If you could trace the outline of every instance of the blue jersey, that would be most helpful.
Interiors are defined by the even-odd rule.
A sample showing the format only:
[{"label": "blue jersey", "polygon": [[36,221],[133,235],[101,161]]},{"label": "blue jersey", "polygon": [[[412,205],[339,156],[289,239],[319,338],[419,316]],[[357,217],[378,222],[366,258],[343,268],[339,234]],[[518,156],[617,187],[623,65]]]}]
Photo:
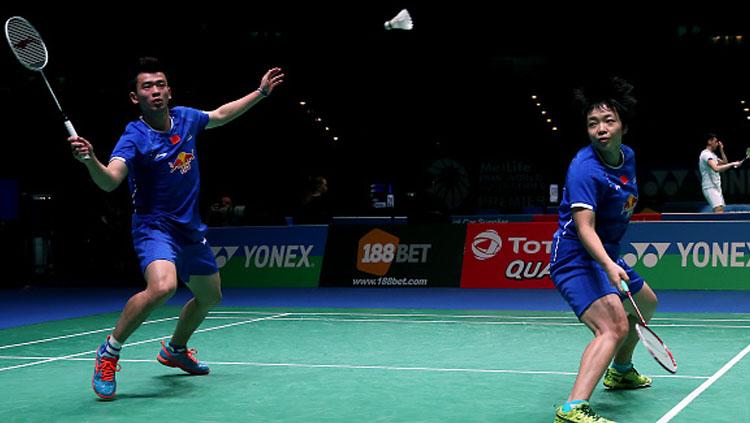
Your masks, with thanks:
[{"label": "blue jersey", "polygon": [[604,164],[591,144],[578,152],[570,164],[559,210],[559,227],[554,237],[579,242],[577,231],[571,212],[571,208],[583,208],[591,210],[595,213],[595,230],[610,255],[617,255],[620,241],[625,232],[636,205],[638,197],[636,181],[634,151],[626,145],[621,145],[622,165],[612,166]]},{"label": "blue jersey", "polygon": [[142,120],[137,120],[129,123],[111,155],[110,160],[123,160],[128,168],[128,182],[134,206],[134,221],[145,222],[162,222],[186,232],[204,231],[206,226],[201,223],[198,206],[200,179],[196,149],[196,138],[205,128],[209,120],[207,113],[198,110],[184,107],[174,107],[169,111],[172,122],[171,128],[164,132],[153,129]]}]

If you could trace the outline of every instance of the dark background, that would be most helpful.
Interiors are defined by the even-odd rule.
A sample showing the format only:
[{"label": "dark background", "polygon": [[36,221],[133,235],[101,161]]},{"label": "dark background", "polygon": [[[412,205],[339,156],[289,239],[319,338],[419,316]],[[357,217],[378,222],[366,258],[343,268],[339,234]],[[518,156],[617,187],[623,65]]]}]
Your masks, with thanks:
[{"label": "dark background", "polygon": [[[382,1],[334,5],[295,6],[230,5],[218,1],[194,10],[152,3],[109,5],[107,14],[95,8],[49,9],[2,6],[2,19],[18,14],[30,20],[44,37],[51,56],[45,72],[79,134],[92,141],[99,158],[105,162],[127,122],[139,114],[128,98],[130,78],[126,70],[139,55],[157,55],[167,63],[175,104],[210,110],[256,88],[265,69],[280,65],[287,75],[286,82],[269,98],[233,123],[200,136],[203,214],[220,195],[230,195],[237,204],[247,204],[245,224],[273,224],[293,213],[306,176],[328,176],[331,213],[341,215],[378,213],[370,206],[369,185],[376,182],[393,184],[398,212],[408,213],[434,177],[434,161],[447,158],[466,169],[468,191],[457,201],[450,201],[450,213],[521,212],[531,206],[546,206],[547,185],[564,182],[565,170],[574,153],[588,141],[581,120],[571,108],[571,91],[591,78],[617,73],[635,84],[639,113],[624,141],[636,149],[639,174],[658,168],[695,168],[705,131],[717,131],[725,141],[730,159],[738,159],[748,144],[748,121],[739,100],[750,99],[747,26],[742,13],[717,4],[706,10],[661,6],[579,4],[574,7],[469,3],[435,6],[424,3]],[[129,239],[129,196],[124,185],[113,193],[102,193],[92,184],[83,166],[71,159],[62,122],[40,76],[20,66],[6,46],[0,57],[0,92],[4,150],[0,155],[0,178],[16,182],[20,192],[20,219],[2,222],[4,268],[11,268],[9,281],[25,281],[30,273],[33,236],[42,235],[51,242],[54,267],[37,273],[54,273],[57,278],[119,274],[137,277]],[[513,202],[518,190],[492,192],[501,201],[491,208],[480,198],[482,168],[488,164],[524,164],[536,179],[524,201]],[[406,7],[416,23],[413,31],[384,31],[382,23]],[[529,96],[536,93],[559,131],[552,131]],[[639,205],[659,210],[667,199],[658,196]],[[462,178],[450,173],[442,181],[449,186]],[[703,200],[697,187],[686,200]],[[43,193],[51,200],[33,200]]]}]

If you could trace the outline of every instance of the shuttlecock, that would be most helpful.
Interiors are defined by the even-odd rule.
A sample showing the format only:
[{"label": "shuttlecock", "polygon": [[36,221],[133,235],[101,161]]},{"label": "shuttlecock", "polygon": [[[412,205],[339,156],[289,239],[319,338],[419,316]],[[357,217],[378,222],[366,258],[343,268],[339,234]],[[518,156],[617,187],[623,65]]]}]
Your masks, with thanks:
[{"label": "shuttlecock", "polygon": [[411,30],[413,27],[413,22],[411,17],[409,13],[406,9],[402,9],[395,17],[385,22],[384,26],[386,30],[400,29],[403,30]]}]

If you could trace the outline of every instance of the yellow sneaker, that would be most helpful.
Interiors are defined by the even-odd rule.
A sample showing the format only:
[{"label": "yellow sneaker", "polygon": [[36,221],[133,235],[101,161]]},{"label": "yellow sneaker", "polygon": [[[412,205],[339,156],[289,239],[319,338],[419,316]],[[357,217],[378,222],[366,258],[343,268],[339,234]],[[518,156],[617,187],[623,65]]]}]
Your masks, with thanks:
[{"label": "yellow sneaker", "polygon": [[622,373],[611,367],[607,371],[604,377],[603,383],[606,388],[614,390],[623,389],[637,389],[651,386],[652,379],[646,376],[642,375],[634,368]]},{"label": "yellow sneaker", "polygon": [[617,423],[613,421],[600,416],[590,407],[588,403],[583,403],[575,405],[569,412],[564,412],[561,405],[557,408],[554,423]]}]

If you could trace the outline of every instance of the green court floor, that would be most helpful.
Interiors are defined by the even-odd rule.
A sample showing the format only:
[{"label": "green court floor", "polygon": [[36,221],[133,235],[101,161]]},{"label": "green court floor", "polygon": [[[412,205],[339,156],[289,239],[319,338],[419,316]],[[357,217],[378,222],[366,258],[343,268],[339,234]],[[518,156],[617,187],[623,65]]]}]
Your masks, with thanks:
[{"label": "green court floor", "polygon": [[[570,313],[401,310],[219,308],[211,314],[191,340],[191,347],[199,350],[197,357],[212,366],[209,376],[189,376],[156,363],[160,340],[171,335],[179,309],[162,308],[130,338],[123,351],[116,401],[99,401],[90,386],[95,348],[110,331],[117,314],[108,314],[0,330],[0,422],[58,421],[67,422],[106,421],[275,422],[552,422],[555,406],[566,398],[574,380],[580,355],[591,334]],[[634,361],[640,371],[655,378],[653,388],[630,392],[608,392],[598,387],[591,404],[603,415],[622,422],[750,422],[750,314],[661,314],[651,324],[673,351],[680,367],[676,376],[667,373],[640,347]]]}]

